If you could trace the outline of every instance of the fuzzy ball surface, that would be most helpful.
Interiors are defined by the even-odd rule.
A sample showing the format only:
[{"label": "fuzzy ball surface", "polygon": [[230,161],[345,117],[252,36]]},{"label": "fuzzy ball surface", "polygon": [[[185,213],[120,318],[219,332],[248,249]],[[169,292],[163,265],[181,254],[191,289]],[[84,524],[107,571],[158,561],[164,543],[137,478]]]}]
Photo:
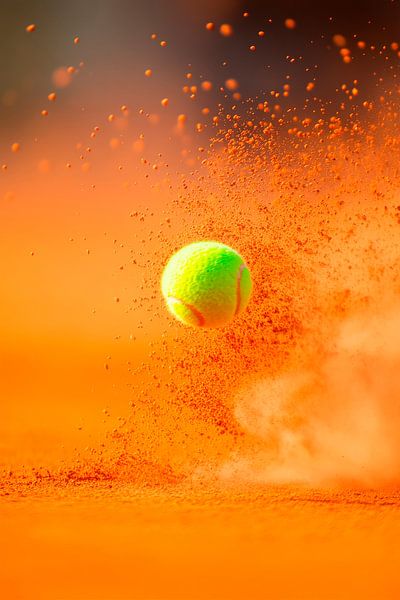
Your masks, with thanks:
[{"label": "fuzzy ball surface", "polygon": [[161,290],[169,310],[177,319],[186,324],[197,327],[222,327],[230,323],[232,319],[246,308],[250,298],[252,287],[251,275],[241,256],[233,249],[221,243],[210,241],[200,241],[188,245],[182,248],[171,257],[163,272],[161,282]]}]

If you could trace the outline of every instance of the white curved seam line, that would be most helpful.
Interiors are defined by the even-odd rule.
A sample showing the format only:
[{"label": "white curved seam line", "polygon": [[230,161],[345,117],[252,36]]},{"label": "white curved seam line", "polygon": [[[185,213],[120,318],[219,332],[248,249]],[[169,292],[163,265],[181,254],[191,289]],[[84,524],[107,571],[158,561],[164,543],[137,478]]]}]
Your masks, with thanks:
[{"label": "white curved seam line", "polygon": [[186,303],[180,299],[173,296],[168,296],[168,298],[174,302],[175,302],[184,306],[193,313],[193,315],[197,318],[198,322],[198,326],[204,326],[205,322],[205,319],[201,312],[195,307],[194,306],[187,303]]},{"label": "white curved seam line", "polygon": [[246,265],[243,263],[239,268],[237,276],[237,280],[236,299],[236,304],[235,315],[237,315],[240,309],[241,299],[241,282],[243,270],[246,268]]}]

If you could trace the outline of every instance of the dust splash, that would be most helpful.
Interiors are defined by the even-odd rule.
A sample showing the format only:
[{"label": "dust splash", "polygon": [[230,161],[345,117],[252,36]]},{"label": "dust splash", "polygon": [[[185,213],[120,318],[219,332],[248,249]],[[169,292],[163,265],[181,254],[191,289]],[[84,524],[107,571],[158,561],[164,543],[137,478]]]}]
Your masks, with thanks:
[{"label": "dust splash", "polygon": [[[296,312],[297,328],[292,330],[293,344],[286,347],[286,361],[247,379],[236,392],[233,409],[236,420],[245,433],[245,442],[219,470],[223,479],[265,482],[300,482],[314,485],[395,486],[399,484],[400,448],[398,433],[400,425],[400,378],[399,243],[396,232],[398,224],[398,185],[396,160],[389,150],[396,143],[388,124],[398,113],[385,107],[369,127],[371,136],[359,122],[349,127],[357,136],[350,138],[343,131],[323,159],[331,165],[327,170],[318,166],[318,148],[298,153],[297,162],[313,172],[313,184],[308,179],[308,174],[293,166],[286,171],[292,174],[291,188],[309,190],[303,195],[285,191],[267,214],[275,231],[274,237],[285,250],[287,263],[297,267],[293,279],[285,282],[285,292],[296,304],[301,278],[308,282],[301,313]],[[269,354],[271,346],[267,342],[257,350]],[[288,175],[281,169],[281,182]],[[282,335],[288,342],[286,329]]]},{"label": "dust splash", "polygon": [[[398,204],[397,128],[399,114],[391,101],[359,118],[356,113],[340,116],[319,116],[295,120],[300,124],[293,135],[291,114],[272,127],[266,126],[265,113],[249,108],[248,118],[237,117],[238,128],[231,128],[233,116],[220,114],[219,128],[200,169],[183,180],[182,188],[165,207],[171,227],[148,262],[143,285],[153,299],[151,309],[165,328],[160,338],[151,342],[151,355],[134,374],[135,403],[122,431],[112,436],[123,448],[122,457],[143,456],[152,463],[166,467],[184,478],[199,474],[237,481],[306,482],[313,485],[334,484],[370,486],[397,485],[400,455],[396,432],[400,423],[398,373],[400,365],[398,296],[400,291],[398,260],[400,254]],[[166,315],[157,291],[161,269],[172,251],[196,239],[216,239],[235,247],[246,259],[254,279],[254,296],[247,312],[223,331],[199,331],[178,325]]]},{"label": "dust splash", "polygon": [[400,442],[398,434],[400,423],[400,351],[399,347],[400,325],[400,307],[385,307],[384,313],[381,306],[372,308],[341,323],[335,336],[312,356],[308,366],[292,369],[280,375],[259,381],[238,394],[235,409],[236,418],[245,431],[257,440],[257,450],[236,458],[224,465],[221,473],[223,477],[275,482],[303,482],[314,485],[333,484],[376,486],[399,484],[400,458]]}]

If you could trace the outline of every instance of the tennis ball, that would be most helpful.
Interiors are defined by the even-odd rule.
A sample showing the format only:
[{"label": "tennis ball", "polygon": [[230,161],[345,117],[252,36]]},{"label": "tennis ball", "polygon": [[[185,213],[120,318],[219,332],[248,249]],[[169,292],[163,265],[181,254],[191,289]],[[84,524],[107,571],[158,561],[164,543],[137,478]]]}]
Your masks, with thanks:
[{"label": "tennis ball", "polygon": [[252,284],[250,273],[241,256],[233,249],[220,243],[211,241],[202,241],[190,244],[182,248],[171,257],[162,273],[161,289],[169,311],[179,320],[188,325],[199,327],[220,327],[226,325],[238,314],[244,310],[248,303],[251,294]]}]

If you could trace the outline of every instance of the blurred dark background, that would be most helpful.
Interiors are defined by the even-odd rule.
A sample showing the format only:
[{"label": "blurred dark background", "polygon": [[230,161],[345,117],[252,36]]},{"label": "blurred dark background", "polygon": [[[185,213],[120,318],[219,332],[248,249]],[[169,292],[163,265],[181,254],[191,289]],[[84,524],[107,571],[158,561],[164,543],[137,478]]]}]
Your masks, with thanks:
[{"label": "blurred dark background", "polygon": [[[227,0],[194,2],[179,0],[67,0],[2,0],[0,12],[0,122],[3,132],[21,126],[46,104],[48,93],[54,89],[54,70],[84,61],[84,70],[74,85],[63,90],[64,107],[74,111],[90,111],[95,117],[101,106],[122,102],[145,103],[148,110],[159,108],[160,97],[175,95],[185,82],[184,77],[187,71],[193,72],[193,82],[199,84],[199,78],[210,79],[217,87],[230,77],[238,79],[243,97],[253,97],[261,92],[283,84],[288,73],[300,89],[316,75],[318,79],[318,94],[328,96],[343,79],[364,78],[371,83],[375,66],[356,57],[345,69],[331,38],[336,34],[342,34],[351,48],[357,40],[363,39],[369,44],[389,44],[399,38],[400,8],[398,0],[304,1]],[[233,25],[234,35],[226,39],[217,32],[221,22]],[[149,82],[144,81],[143,71],[150,66],[158,76]],[[292,31],[283,26],[286,18],[294,18],[297,25]],[[216,31],[206,31],[205,24],[210,21],[216,23]],[[187,111],[179,98],[176,104],[176,113]],[[38,29],[29,35],[24,28],[32,22]],[[288,56],[303,57],[290,66]],[[159,43],[164,38],[168,43],[167,48],[160,48]],[[265,29],[265,37],[259,39],[257,32]],[[157,34],[157,42],[149,39],[152,32]],[[81,38],[78,46],[72,42],[75,36]],[[256,52],[248,51],[251,44],[256,44]]]}]

